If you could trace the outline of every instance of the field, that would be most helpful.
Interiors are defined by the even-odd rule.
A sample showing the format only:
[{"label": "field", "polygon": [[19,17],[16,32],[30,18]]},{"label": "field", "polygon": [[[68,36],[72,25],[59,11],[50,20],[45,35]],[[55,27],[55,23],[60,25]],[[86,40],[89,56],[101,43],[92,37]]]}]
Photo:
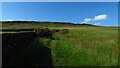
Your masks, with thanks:
[{"label": "field", "polygon": [[52,59],[53,66],[118,66],[118,41],[118,28],[107,28],[103,27],[85,26],[72,26],[60,24],[46,23],[21,23],[2,23],[2,25],[1,29],[29,29],[33,28],[36,29],[40,27],[47,27],[51,30],[56,29],[68,29],[68,33],[63,34],[59,33],[54,33],[53,36],[55,39],[55,40],[48,38],[39,38],[43,40],[40,41],[49,48],[51,49]]},{"label": "field", "polygon": [[75,66],[116,66],[118,63],[118,37],[117,37],[118,35],[117,30],[102,29],[98,28],[100,29],[94,28],[95,29],[91,28],[92,29],[88,28],[90,29],[74,29],[70,30],[70,32],[68,34],[59,36],[62,38],[59,40],[53,41],[54,45],[52,44],[53,59],[57,60],[59,61],[54,61],[54,64],[59,66],[63,65],[61,66],[72,66],[70,65]]}]

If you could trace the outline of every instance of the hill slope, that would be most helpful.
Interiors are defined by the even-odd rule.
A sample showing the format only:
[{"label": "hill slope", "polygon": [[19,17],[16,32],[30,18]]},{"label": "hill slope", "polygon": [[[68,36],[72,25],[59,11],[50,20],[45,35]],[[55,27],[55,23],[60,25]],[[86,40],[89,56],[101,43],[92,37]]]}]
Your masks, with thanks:
[{"label": "hill slope", "polygon": [[117,66],[118,64],[118,54],[119,56],[118,49],[118,29],[116,28],[111,28],[97,27],[88,25],[84,26],[76,25],[63,24],[47,23],[3,23],[2,28],[5,29],[26,29],[31,28],[48,27],[50,29],[68,29],[69,31],[68,33],[64,34],[57,33],[53,34],[54,38],[57,38],[53,40],[54,39],[45,38],[41,38],[43,44],[48,45],[48,46],[51,50],[52,56],[53,65],[56,66]]}]

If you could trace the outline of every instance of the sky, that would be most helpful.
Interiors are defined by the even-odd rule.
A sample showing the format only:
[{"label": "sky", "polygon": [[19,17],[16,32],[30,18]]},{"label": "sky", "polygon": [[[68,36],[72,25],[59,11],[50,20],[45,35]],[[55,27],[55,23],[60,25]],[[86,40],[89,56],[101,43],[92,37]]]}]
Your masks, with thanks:
[{"label": "sky", "polygon": [[116,2],[3,2],[2,5],[2,18],[0,17],[3,21],[19,21],[17,20],[22,21],[41,21],[58,22],[69,22],[77,24],[81,24],[82,23],[98,25],[103,26],[118,26],[118,3]]}]

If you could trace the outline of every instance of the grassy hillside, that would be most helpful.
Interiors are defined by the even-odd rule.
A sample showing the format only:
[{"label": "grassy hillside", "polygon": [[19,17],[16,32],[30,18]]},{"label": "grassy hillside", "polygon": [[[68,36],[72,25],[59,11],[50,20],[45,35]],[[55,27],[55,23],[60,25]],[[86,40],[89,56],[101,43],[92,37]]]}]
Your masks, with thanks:
[{"label": "grassy hillside", "polygon": [[90,28],[92,29],[88,28],[90,29],[85,28],[87,29],[71,29],[69,33],[64,35],[59,35],[60,39],[61,40],[53,40],[51,45],[53,57],[54,62],[53,63],[57,66],[116,66],[118,63],[118,34],[117,30],[104,29]]},{"label": "grassy hillside", "polygon": [[[91,26],[94,27],[94,25],[84,24],[77,24],[69,23],[65,23],[51,22],[36,22],[34,23],[30,22],[26,23],[22,22],[24,23],[18,22],[2,22],[2,26],[1,29],[26,29],[37,28],[42,27],[55,28],[69,28],[73,27],[77,28],[81,26],[82,27],[86,27],[87,25],[87,27]],[[1,23],[0,22],[0,24],[1,24]]]},{"label": "grassy hillside", "polygon": [[21,23],[3,23],[2,26],[3,29],[18,29],[27,28],[25,29],[31,28],[48,27],[50,29],[62,29],[66,28],[70,31],[66,34],[56,33],[52,36],[57,39],[53,40],[48,38],[39,38],[42,39],[42,43],[46,45],[51,49],[53,65],[56,66],[117,66],[118,64],[118,29],[116,28],[106,28],[102,27],[86,26],[71,26],[62,24],[44,23]]}]

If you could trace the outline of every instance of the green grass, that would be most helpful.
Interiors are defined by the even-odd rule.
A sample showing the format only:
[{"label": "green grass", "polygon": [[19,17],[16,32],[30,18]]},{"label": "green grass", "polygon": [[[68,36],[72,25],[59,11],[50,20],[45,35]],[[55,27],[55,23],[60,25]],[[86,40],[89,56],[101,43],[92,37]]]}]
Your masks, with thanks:
[{"label": "green grass", "polygon": [[57,40],[53,40],[51,46],[52,44],[52,50],[53,58],[53,62],[55,66],[117,66],[118,64],[118,34],[117,30],[105,29],[106,28],[102,29],[93,28],[89,29],[71,29],[69,33],[64,35],[61,35],[61,38],[63,39]]},{"label": "green grass", "polygon": [[4,31],[6,32],[2,31],[0,33],[22,33],[29,32],[33,32],[31,31],[20,31],[18,32],[16,31],[17,32],[13,31],[9,32],[10,31]]},{"label": "green grass", "polygon": [[16,32],[0,32],[1,33],[18,33]]},{"label": "green grass", "polygon": [[105,28],[101,27],[83,26],[70,26],[54,24],[54,25],[49,23],[43,24],[24,24],[19,23],[13,24],[10,23],[6,24],[6,23],[2,25],[2,29],[13,29],[32,28],[47,27],[51,29],[62,29],[66,28],[69,29],[69,33],[65,34],[55,34],[53,35],[56,40],[54,40],[47,38],[40,38],[43,40],[41,42],[45,45],[47,45],[47,47],[51,48],[53,64],[55,66],[117,66],[118,64],[118,29],[114,28]]},{"label": "green grass", "polygon": [[[48,23],[2,23],[2,25],[1,29],[27,29],[36,28],[43,27],[47,27],[51,29],[57,29],[70,28],[73,29],[74,28],[78,29],[80,26],[72,26],[71,24],[71,26],[62,24],[58,24]],[[82,28],[86,27],[90,27],[88,26],[81,26],[82,27]],[[71,28],[71,27],[72,27],[73,28]]]}]

